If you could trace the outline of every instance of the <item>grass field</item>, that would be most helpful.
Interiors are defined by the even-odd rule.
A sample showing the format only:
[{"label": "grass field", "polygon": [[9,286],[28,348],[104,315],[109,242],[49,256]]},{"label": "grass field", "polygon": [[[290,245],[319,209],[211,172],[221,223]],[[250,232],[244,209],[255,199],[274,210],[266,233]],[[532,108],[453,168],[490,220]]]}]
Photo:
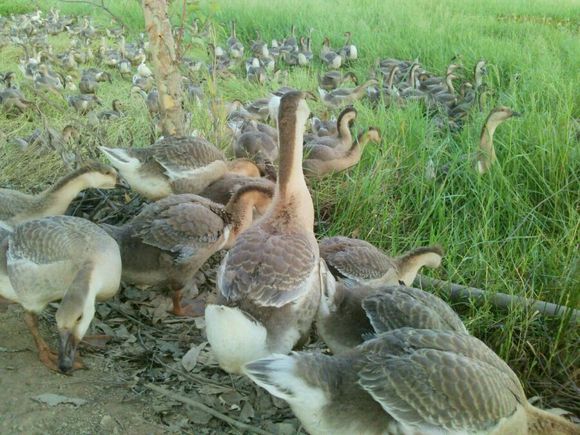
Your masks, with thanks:
[{"label": "grass field", "polygon": [[[498,163],[486,176],[478,177],[464,156],[475,149],[485,114],[475,111],[460,134],[437,134],[419,106],[373,110],[364,101],[355,105],[359,111],[356,130],[372,125],[382,130],[383,143],[366,147],[361,163],[350,171],[329,177],[313,185],[318,235],[356,235],[394,254],[422,244],[439,243],[447,250],[443,267],[431,275],[487,290],[549,301],[578,308],[580,289],[579,229],[580,191],[580,91],[580,1],[434,1],[418,0],[413,2],[328,0],[313,2],[287,1],[230,0],[198,4],[197,13],[222,24],[236,18],[239,37],[247,46],[258,28],[265,40],[285,37],[294,23],[300,35],[313,28],[313,53],[318,53],[323,36],[328,35],[336,46],[341,46],[343,31],[352,31],[361,59],[352,67],[359,77],[366,77],[376,58],[418,59],[427,70],[443,73],[451,58],[460,52],[467,67],[484,57],[489,63],[488,84],[496,91],[487,108],[502,104],[523,112],[525,117],[509,121],[496,132]],[[580,414],[578,383],[580,375],[578,326],[567,319],[548,319],[518,307],[503,312],[490,304],[474,305],[456,306],[470,331],[490,345],[519,374],[529,397],[540,394],[542,406],[559,406]],[[126,102],[127,117],[102,130],[86,130],[86,141],[142,146],[151,143],[144,102],[129,95],[130,84],[115,73],[115,84],[103,86],[101,97],[106,103],[117,97]],[[58,176],[59,162],[24,157],[8,144],[0,153],[0,184],[32,189]],[[264,96],[280,84],[250,85],[243,78],[219,81],[217,96],[245,101]],[[8,143],[12,137],[27,134],[42,121],[36,115],[8,118],[0,113],[1,142]],[[71,122],[87,123],[66,110],[64,101],[51,96],[48,103],[38,100],[48,123],[59,128]],[[144,29],[137,1],[106,2],[114,13],[123,17],[133,36]],[[291,71],[287,85],[315,91],[319,62],[311,69]],[[425,179],[425,166],[431,157],[437,164],[452,163],[448,177],[440,184]],[[209,125],[204,111],[194,107],[193,126],[224,146],[223,136]],[[15,69],[22,50],[5,46],[0,57],[0,71]],[[51,1],[38,2],[43,9],[56,4],[65,13],[86,14],[91,8]],[[0,5],[0,14],[30,11],[34,4],[20,0]],[[94,14],[96,22],[108,23],[109,17],[96,9]],[[171,8],[177,23],[180,6],[176,0]],[[218,29],[221,43],[228,37],[225,28]],[[310,104],[315,113],[322,111],[321,103]]]}]

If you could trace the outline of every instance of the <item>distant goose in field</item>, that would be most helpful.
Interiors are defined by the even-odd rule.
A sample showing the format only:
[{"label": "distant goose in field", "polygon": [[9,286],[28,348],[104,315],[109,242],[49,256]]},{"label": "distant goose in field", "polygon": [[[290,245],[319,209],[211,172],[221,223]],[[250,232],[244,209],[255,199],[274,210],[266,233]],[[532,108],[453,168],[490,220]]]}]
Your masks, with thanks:
[{"label": "distant goose in field", "polygon": [[232,19],[231,26],[231,34],[229,38],[228,38],[226,42],[228,49],[229,54],[232,58],[237,59],[242,58],[244,53],[244,47],[242,43],[237,39],[236,30],[236,21]]},{"label": "distant goose in field", "polygon": [[102,121],[117,119],[123,116],[123,104],[119,99],[114,99],[111,104],[111,109],[107,110],[101,111],[97,114],[97,118]]},{"label": "distant goose in field", "polygon": [[380,132],[375,127],[370,127],[365,132],[361,133],[348,151],[344,152],[336,148],[333,148],[323,145],[308,146],[308,153],[303,163],[304,174],[308,177],[321,177],[328,174],[343,171],[355,165],[359,162],[362,155],[362,151],[366,144],[371,141],[378,143],[381,141]]},{"label": "distant goose in field", "polygon": [[44,91],[50,91],[59,94],[64,88],[64,82],[63,78],[59,75],[49,70],[48,66],[45,64],[40,64],[38,67],[38,72],[34,79],[34,85],[36,89]]},{"label": "distant goose in field", "polygon": [[475,167],[478,173],[482,174],[486,173],[497,159],[493,143],[493,139],[496,128],[503,122],[512,117],[518,117],[522,115],[505,106],[501,106],[493,109],[488,116],[483,126],[480,138],[479,149],[476,154],[475,161]]},{"label": "distant goose in field", "polygon": [[317,137],[334,136],[338,136],[337,118],[333,118],[329,120],[324,120],[317,117],[313,117],[311,121],[311,126],[313,134]]},{"label": "distant goose in field", "polygon": [[355,85],[358,84],[358,79],[356,75],[352,72],[345,72],[344,74],[340,71],[327,71],[323,76],[318,78],[319,86],[322,89],[329,91],[335,89],[345,82],[348,81],[352,81]]},{"label": "distant goose in field", "polygon": [[258,128],[258,124],[254,121],[249,121],[244,123],[241,134],[234,140],[233,146],[234,156],[237,158],[252,158],[260,157],[271,162],[277,160],[279,151],[277,142],[269,132],[261,131]]},{"label": "distant goose in field", "polygon": [[38,154],[43,154],[51,151],[55,151],[63,156],[66,151],[65,149],[67,145],[80,137],[80,133],[78,129],[71,125],[67,125],[60,132],[50,127],[44,129],[36,128],[29,136],[22,138],[18,137],[13,139],[14,143],[18,145],[23,152],[33,147]]},{"label": "distant goose in field", "polygon": [[[117,243],[96,225],[84,219],[67,216],[53,216],[22,223],[12,231],[0,229],[0,295],[23,306],[25,311],[24,318],[37,347],[40,360],[50,369],[66,373],[83,366],[76,354],[78,344],[84,337],[95,313],[95,300],[105,300],[115,295],[119,287],[121,275],[121,259]],[[38,315],[49,303],[62,300],[55,316],[59,335],[59,350],[57,355],[42,338],[38,329]]]},{"label": "distant goose in field", "polygon": [[445,302],[436,296],[419,289],[396,285],[389,285],[374,287],[359,285],[349,287],[339,281],[335,286],[328,286],[322,297],[316,321],[318,333],[334,354],[344,353],[361,344],[371,336],[404,327],[420,329],[445,330],[469,334],[459,317]]},{"label": "distant goose in field", "polygon": [[389,257],[371,244],[363,240],[339,236],[334,237],[325,238],[320,241],[320,254],[327,264],[331,272],[336,278],[344,281],[348,284],[364,284],[369,286],[393,285],[402,282],[407,286],[411,286],[417,274],[423,266],[436,268],[440,266],[444,251],[438,246],[421,247],[409,251],[398,257]]},{"label": "distant goose in field", "polygon": [[280,136],[280,164],[275,196],[267,213],[239,237],[224,259],[218,273],[217,285],[219,294],[216,304],[207,306],[205,314],[208,341],[222,369],[232,373],[240,373],[242,366],[248,362],[271,353],[287,353],[300,341],[307,337],[320,300],[321,282],[326,277],[313,231],[314,211],[311,197],[302,173],[302,137],[305,123],[309,115],[309,109],[305,101],[306,94],[302,92],[291,92],[282,96],[278,121]]},{"label": "distant goose in field", "polygon": [[204,139],[197,137],[181,137],[169,136],[145,148],[114,148],[100,147],[100,149],[135,191],[149,199],[156,200],[172,194],[181,193],[198,193],[214,181],[218,179],[228,172],[251,176],[259,176],[259,169],[251,161],[242,159],[227,161],[222,151]]},{"label": "distant goose in field", "polygon": [[259,57],[265,57],[269,56],[269,52],[267,43],[262,40],[259,31],[256,31],[256,40],[253,41],[251,46],[251,50],[253,55]]},{"label": "distant goose in field", "polygon": [[368,87],[378,83],[376,79],[371,79],[354,88],[338,88],[328,92],[321,88],[319,88],[319,92],[321,100],[327,107],[336,108],[351,104],[360,99],[364,96]]},{"label": "distant goose in field", "polygon": [[77,111],[80,115],[86,115],[90,111],[94,109],[98,105],[102,105],[101,100],[97,96],[93,95],[82,94],[80,95],[71,95],[67,97],[68,104]]},{"label": "distant goose in field", "polygon": [[0,221],[11,226],[35,219],[47,216],[64,214],[73,199],[84,189],[93,188],[112,189],[120,182],[116,170],[109,166],[98,162],[94,162],[85,165],[73,172],[61,178],[52,186],[40,193],[32,195],[9,189],[0,189]]},{"label": "distant goose in field", "polygon": [[[308,433],[313,435],[332,434],[471,434],[506,435],[578,435],[579,428],[565,419],[534,407],[527,400],[520,381],[507,364],[482,342],[473,336],[451,331],[404,328],[383,333],[340,356],[301,352],[288,355],[272,355],[247,364],[243,370],[248,377],[276,397],[286,400]],[[374,313],[368,313],[371,323],[375,323]]]},{"label": "distant goose in field", "polygon": [[203,311],[196,310],[191,307],[183,307],[181,303],[183,289],[191,289],[194,295],[199,294],[194,281],[194,276],[203,264],[215,253],[223,248],[229,248],[240,234],[252,223],[254,206],[261,215],[266,212],[274,192],[271,186],[259,183],[247,184],[236,191],[225,206],[213,202],[205,198],[193,194],[172,195],[146,206],[140,214],[121,227],[101,225],[119,243],[123,265],[122,281],[139,286],[149,286],[156,290],[164,290],[172,293],[173,313],[177,315],[203,315]]},{"label": "distant goose in field", "polygon": [[329,38],[325,36],[323,43],[319,56],[322,61],[330,68],[337,69],[342,65],[343,59],[335,50],[331,48]]},{"label": "distant goose in field", "polygon": [[356,46],[352,42],[352,36],[351,32],[345,32],[344,37],[345,35],[345,44],[339,52],[339,56],[346,61],[352,61],[358,59],[358,51]]},{"label": "distant goose in field", "polygon": [[338,151],[345,152],[351,149],[353,144],[353,138],[350,129],[354,122],[357,116],[357,111],[352,107],[346,107],[340,114],[336,123],[337,133],[336,135],[330,135],[312,138],[309,142],[304,145],[305,150],[307,153],[312,149],[316,147],[323,146],[332,148]]}]

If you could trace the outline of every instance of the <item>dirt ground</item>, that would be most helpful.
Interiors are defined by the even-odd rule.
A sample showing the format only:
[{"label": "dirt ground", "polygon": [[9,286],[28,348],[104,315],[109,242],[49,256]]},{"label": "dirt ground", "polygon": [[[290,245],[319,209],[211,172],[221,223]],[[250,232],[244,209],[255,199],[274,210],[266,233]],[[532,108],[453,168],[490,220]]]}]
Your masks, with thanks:
[{"label": "dirt ground", "polygon": [[[87,369],[76,371],[69,377],[51,371],[39,362],[33,340],[23,321],[23,310],[17,305],[0,306],[0,434],[146,434],[189,433],[196,434],[247,433],[201,411],[146,388],[145,384],[152,383],[170,392],[182,395],[236,420],[269,432],[287,435],[301,433],[298,423],[285,403],[270,396],[242,377],[229,376],[220,370],[204,340],[204,323],[202,319],[177,318],[167,313],[170,303],[169,298],[130,288],[113,300],[97,306],[97,314],[91,328],[93,333],[110,335],[113,339],[101,349],[82,347],[80,352]],[[48,342],[55,344],[54,306],[46,310],[41,317],[41,332]],[[60,395],[73,402],[79,399],[85,403],[49,403],[56,398],[41,396],[46,394]]]}]

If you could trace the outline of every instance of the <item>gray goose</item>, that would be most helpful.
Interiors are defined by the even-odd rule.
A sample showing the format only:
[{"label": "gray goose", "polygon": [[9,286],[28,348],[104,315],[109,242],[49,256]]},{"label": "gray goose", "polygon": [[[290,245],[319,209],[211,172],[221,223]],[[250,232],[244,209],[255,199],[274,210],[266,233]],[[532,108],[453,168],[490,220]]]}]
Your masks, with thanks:
[{"label": "gray goose", "polygon": [[244,373],[257,384],[275,396],[287,401],[307,431],[312,435],[333,434],[370,434],[383,435],[418,434],[575,435],[579,433],[578,427],[560,417],[539,409],[529,404],[519,380],[509,366],[481,341],[470,335],[449,331],[403,328],[381,334],[343,355],[331,356],[314,353],[294,353],[290,355],[274,355],[251,362],[244,367]]},{"label": "gray goose", "polygon": [[336,236],[320,240],[320,255],[324,259],[333,275],[349,284],[363,284],[374,286],[403,283],[408,286],[412,285],[417,274],[423,266],[435,268],[440,266],[443,254],[443,250],[438,246],[420,247],[407,252],[400,256],[393,258],[388,256],[371,244],[363,240],[340,236]]},{"label": "gray goose", "polygon": [[313,147],[309,147],[309,153],[306,160],[304,160],[303,165],[304,172],[307,177],[321,177],[331,173],[343,171],[357,164],[360,160],[364,146],[370,141],[378,143],[381,141],[380,132],[375,127],[371,127],[364,132],[361,133],[348,151],[342,152],[334,148],[322,145],[318,145]]},{"label": "gray goose", "polygon": [[321,88],[319,88],[319,92],[321,100],[325,105],[331,108],[338,108],[345,105],[351,104],[365,96],[367,87],[378,84],[377,79],[371,79],[354,88],[338,88],[328,92]]},{"label": "gray goose", "polygon": [[337,88],[343,83],[348,80],[352,81],[355,85],[358,84],[358,79],[356,75],[352,72],[345,72],[344,75],[341,71],[335,70],[326,72],[322,77],[318,77],[319,83],[319,87],[324,90],[329,91]]},{"label": "gray goose", "polygon": [[253,121],[245,121],[241,129],[241,133],[235,140],[233,144],[234,156],[237,158],[259,158],[274,162],[278,157],[279,152],[278,148],[277,137],[275,139],[269,129],[272,128],[267,125]]},{"label": "gray goose", "polygon": [[447,330],[467,334],[467,330],[458,316],[445,302],[436,296],[416,288],[389,285],[374,287],[359,285],[349,287],[339,281],[335,286],[328,286],[322,296],[316,322],[318,333],[334,354],[341,354],[363,343],[364,339],[376,333],[381,333],[404,327],[410,327],[420,329]]},{"label": "gray goose", "polygon": [[181,306],[182,290],[189,288],[197,295],[194,280],[194,275],[209,257],[221,249],[230,247],[238,235],[248,227],[252,221],[254,206],[261,215],[266,212],[274,192],[271,187],[258,183],[246,185],[238,189],[225,206],[193,194],[172,195],[146,206],[140,214],[121,227],[103,225],[104,229],[119,243],[123,264],[122,281],[136,285],[152,287],[156,290],[165,290],[172,293],[173,305],[173,313],[177,315],[202,315],[190,307]]},{"label": "gray goose", "polygon": [[100,147],[101,151],[108,157],[111,163],[121,174],[135,191],[149,199],[156,200],[172,194],[187,193],[197,194],[214,181],[218,179],[228,172],[251,176],[259,176],[259,169],[250,160],[243,160],[227,161],[223,152],[204,139],[197,137],[180,137],[170,136],[156,142],[152,146],[144,148],[114,148]]},{"label": "gray goose", "polygon": [[[75,359],[77,345],[84,337],[95,313],[95,300],[109,299],[118,291],[121,275],[121,259],[117,243],[96,225],[84,219],[67,216],[52,216],[23,223],[12,231],[6,230],[0,231],[0,295],[21,305],[25,310],[25,321],[33,337],[39,353],[40,360],[51,369],[66,373],[83,366],[79,359]],[[56,323],[59,333],[59,351],[57,356],[40,335],[37,316],[49,303],[58,300],[62,300],[56,314]]]},{"label": "gray goose", "polygon": [[304,126],[310,112],[305,100],[306,92],[290,92],[282,96],[278,118],[280,153],[280,164],[275,196],[267,214],[242,234],[224,259],[218,273],[218,299],[215,304],[207,306],[205,314],[207,337],[222,369],[231,373],[239,373],[243,364],[271,353],[287,353],[301,340],[306,338],[317,310],[320,299],[321,275],[325,265],[320,261],[318,246],[313,232],[314,212],[312,200],[301,170]]},{"label": "gray goose", "polygon": [[122,183],[115,169],[110,166],[97,162],[92,162],[59,179],[55,184],[42,192],[35,195],[28,194],[9,189],[0,189],[0,221],[12,226],[30,220],[47,216],[64,214],[73,199],[83,190],[89,188],[96,188],[111,189]]}]

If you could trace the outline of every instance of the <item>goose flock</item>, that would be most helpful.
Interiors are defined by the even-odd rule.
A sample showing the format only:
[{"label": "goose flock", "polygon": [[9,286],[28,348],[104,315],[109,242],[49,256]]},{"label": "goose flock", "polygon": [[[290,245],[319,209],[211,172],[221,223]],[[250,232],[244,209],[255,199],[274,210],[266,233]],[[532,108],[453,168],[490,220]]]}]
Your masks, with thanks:
[{"label": "goose flock", "polygon": [[[315,212],[308,179],[341,171],[359,163],[365,143],[383,140],[378,128],[367,127],[355,137],[350,129],[358,114],[352,103],[401,106],[419,100],[435,124],[455,131],[468,121],[470,111],[478,109],[484,92],[485,61],[476,62],[472,81],[465,81],[454,91],[462,65],[455,58],[441,77],[428,72],[416,60],[378,59],[372,77],[355,87],[339,87],[359,78],[338,68],[355,63],[361,54],[347,31],[342,48],[333,48],[329,38],[325,38],[317,60],[312,51],[312,33],[299,37],[294,26],[283,40],[263,41],[259,33],[248,47],[237,37],[234,21],[224,47],[208,42],[207,30],[195,22],[187,30],[206,42],[211,61],[182,57],[184,95],[202,104],[207,99],[197,78],[209,73],[227,77],[244,68],[248,80],[262,84],[279,74],[280,66],[310,68],[316,60],[330,70],[319,77],[319,95],[285,86],[263,98],[244,105],[237,101],[223,104],[233,136],[231,158],[202,136],[165,137],[144,148],[99,148],[109,163],[79,161],[62,146],[74,136],[82,144],[82,133],[69,126],[63,134],[45,129],[17,142],[18,147],[57,151],[72,166],[70,173],[36,195],[0,188],[0,296],[24,307],[24,318],[37,347],[40,361],[53,370],[68,374],[83,365],[76,352],[95,314],[95,303],[113,297],[123,283],[171,294],[175,316],[205,316],[207,339],[223,371],[244,376],[288,403],[309,434],[580,434],[580,429],[563,418],[531,406],[515,373],[488,346],[470,334],[458,316],[442,299],[411,286],[422,267],[439,268],[444,254],[439,245],[419,247],[397,256],[389,256],[366,241],[339,236],[318,240],[314,232]],[[2,116],[26,116],[38,108],[33,92],[59,95],[77,114],[103,122],[125,116],[121,99],[114,99],[111,110],[97,112],[100,86],[111,86],[112,77],[119,76],[131,94],[143,95],[154,125],[160,117],[154,74],[146,64],[149,54],[146,37],[128,44],[122,29],[94,27],[89,18],[66,17],[54,10],[0,19],[0,45],[16,44],[24,50],[19,72],[2,72],[4,87],[0,92]],[[150,202],[122,226],[99,224],[63,213],[78,193],[87,188],[111,189],[120,186],[136,191]],[[499,123],[519,114],[502,106],[492,109],[483,126],[479,148],[472,160],[474,173],[485,174],[496,160],[492,137]],[[217,289],[207,306],[183,299],[199,294],[193,276],[214,253],[228,250],[217,271]],[[38,314],[57,299],[58,353],[52,350],[38,331]],[[311,335],[313,326],[332,354],[299,351]],[[70,48],[55,54],[48,37],[69,36]],[[307,100],[320,100],[328,112],[313,118]],[[24,86],[16,84],[20,72]],[[305,132],[310,118],[312,130]]]}]

